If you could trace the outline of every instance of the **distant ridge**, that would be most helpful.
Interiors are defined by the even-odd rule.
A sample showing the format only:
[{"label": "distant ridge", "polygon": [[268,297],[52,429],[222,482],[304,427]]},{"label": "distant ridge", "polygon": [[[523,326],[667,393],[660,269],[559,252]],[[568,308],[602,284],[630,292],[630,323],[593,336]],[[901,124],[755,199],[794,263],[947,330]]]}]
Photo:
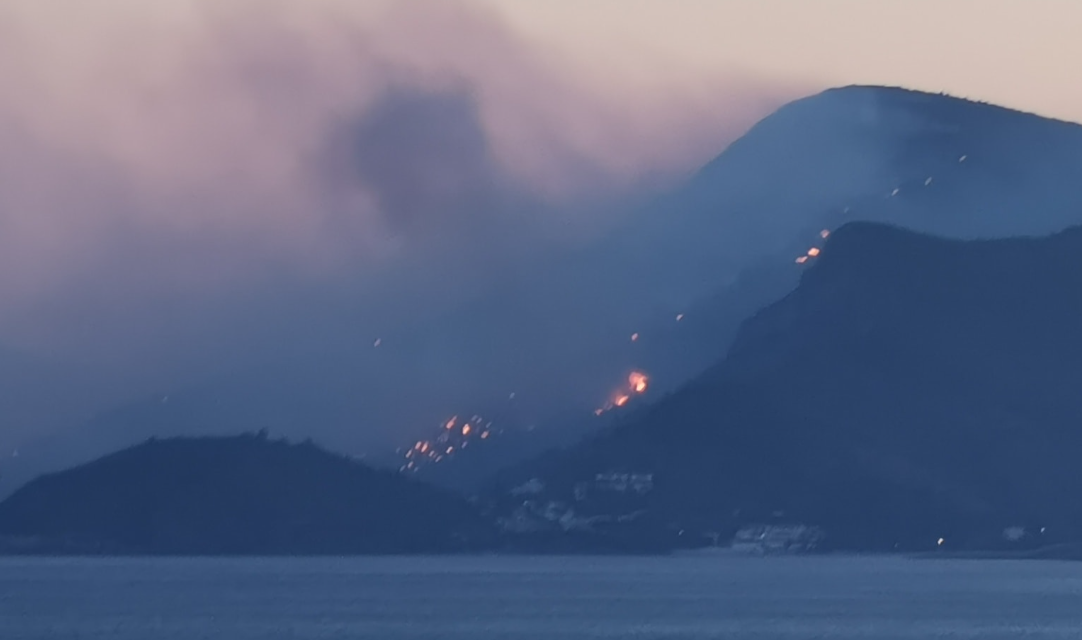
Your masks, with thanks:
[{"label": "distant ridge", "polygon": [[471,507],[454,497],[392,473],[377,471],[309,443],[291,444],[255,434],[236,437],[152,440],[76,468],[36,479],[0,504],[0,550],[9,552],[198,555],[301,555],[459,552],[484,548],[493,542],[486,523]]}]

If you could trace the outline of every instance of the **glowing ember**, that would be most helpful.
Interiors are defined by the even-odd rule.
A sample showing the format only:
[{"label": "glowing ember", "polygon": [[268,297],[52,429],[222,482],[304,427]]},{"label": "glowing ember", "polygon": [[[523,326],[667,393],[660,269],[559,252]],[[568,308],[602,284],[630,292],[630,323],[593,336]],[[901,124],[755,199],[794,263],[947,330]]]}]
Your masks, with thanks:
[{"label": "glowing ember", "polygon": [[820,249],[815,247],[813,247],[808,250],[807,255],[810,257],[815,257],[819,255],[820,253]]},{"label": "glowing ember", "polygon": [[633,371],[628,375],[627,384],[625,388],[618,391],[613,395],[612,400],[594,411],[595,415],[599,416],[610,410],[627,405],[634,396],[645,393],[649,385],[649,378],[646,374],[639,371]]},{"label": "glowing ember", "polygon": [[827,229],[822,229],[819,234],[821,238],[825,239],[829,237],[830,233],[831,232]]},{"label": "glowing ember", "polygon": [[[458,454],[458,452],[465,449],[475,440],[487,440],[503,431],[493,427],[493,421],[486,421],[481,415],[473,414],[469,421],[459,422],[458,416],[439,422],[432,439],[416,441],[407,449],[399,451],[400,456],[404,450],[404,465],[399,469],[404,473],[408,471],[415,473],[422,471],[426,465],[433,464]],[[408,462],[413,462],[412,467]]]},{"label": "glowing ember", "polygon": [[631,341],[634,342],[638,340],[639,338],[639,333],[633,333],[631,336]]},{"label": "glowing ember", "polygon": [[798,264],[802,264],[806,262],[808,260],[807,256],[800,256],[794,261]]}]

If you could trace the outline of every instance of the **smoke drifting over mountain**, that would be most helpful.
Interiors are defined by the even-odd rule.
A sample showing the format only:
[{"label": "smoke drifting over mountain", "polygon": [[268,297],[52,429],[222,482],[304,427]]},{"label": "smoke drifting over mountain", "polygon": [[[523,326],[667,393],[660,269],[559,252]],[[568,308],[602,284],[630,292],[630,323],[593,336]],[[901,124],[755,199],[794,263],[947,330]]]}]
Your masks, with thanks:
[{"label": "smoke drifting over mountain", "polygon": [[[453,305],[484,289],[495,272],[504,276],[617,225],[626,204],[696,167],[790,94],[782,89],[739,77],[704,78],[693,87],[659,80],[650,86],[577,72],[573,63],[526,43],[492,16],[445,1],[394,2],[210,0],[102,0],[98,2],[16,0],[0,5],[0,270],[0,344],[111,380],[112,394],[84,401],[85,407],[261,361],[269,351],[370,344],[384,328],[408,323],[417,310]],[[34,431],[35,411],[27,410],[17,430]],[[42,402],[42,411],[65,402],[54,397]]]}]

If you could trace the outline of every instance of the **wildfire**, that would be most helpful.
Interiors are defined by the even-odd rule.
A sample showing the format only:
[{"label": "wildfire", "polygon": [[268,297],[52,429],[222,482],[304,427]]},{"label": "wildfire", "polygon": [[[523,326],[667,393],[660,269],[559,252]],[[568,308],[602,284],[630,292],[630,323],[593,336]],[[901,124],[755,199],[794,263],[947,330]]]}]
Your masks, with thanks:
[{"label": "wildfire", "polygon": [[[821,254],[821,248],[814,246],[810,247],[804,255],[798,256],[795,260],[795,264],[805,264],[809,259],[817,257]],[[829,229],[823,229],[818,234],[820,238],[827,239],[831,233]]]},{"label": "wildfire", "polygon": [[487,421],[480,415],[475,414],[467,420],[460,421],[458,414],[439,423],[432,438],[415,442],[404,454],[404,464],[398,469],[402,472],[418,472],[427,465],[439,463],[454,456],[460,451],[468,447],[472,440],[487,440],[503,431],[493,427],[492,421]]},{"label": "wildfire", "polygon": [[645,373],[638,371],[633,371],[628,375],[627,382],[625,387],[615,392],[611,400],[601,407],[594,411],[595,415],[599,416],[612,409],[626,406],[631,401],[634,396],[643,394],[647,391],[649,384],[649,378]]}]

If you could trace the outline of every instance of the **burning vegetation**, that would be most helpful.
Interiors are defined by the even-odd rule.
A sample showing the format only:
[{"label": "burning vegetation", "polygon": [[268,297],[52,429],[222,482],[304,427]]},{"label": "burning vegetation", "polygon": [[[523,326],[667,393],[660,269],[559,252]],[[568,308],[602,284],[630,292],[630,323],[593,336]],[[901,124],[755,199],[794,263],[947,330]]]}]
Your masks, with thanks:
[{"label": "burning vegetation", "polygon": [[625,406],[635,397],[644,394],[647,390],[649,386],[649,377],[644,373],[640,371],[633,371],[628,376],[625,386],[613,393],[612,397],[602,406],[595,410],[594,414],[599,416],[613,409]]},{"label": "burning vegetation", "polygon": [[[400,449],[401,460],[400,473],[416,473],[429,466],[439,464],[482,442],[504,433],[503,429],[494,429],[493,422],[478,415],[472,415],[468,420],[456,415],[440,423],[431,438],[418,440],[409,447]],[[610,394],[609,398],[593,412],[597,417],[617,409],[625,407],[647,392],[651,383],[650,377],[643,371],[633,370],[628,374],[624,383]],[[794,261],[800,265],[820,256],[822,251],[820,243],[831,236],[830,229],[822,229],[817,235],[819,241],[809,248]],[[639,342],[642,337],[638,331],[630,334],[630,343]],[[685,316],[682,312],[675,315],[675,322],[682,322]],[[374,346],[379,346],[381,340],[377,340]],[[512,392],[510,400],[516,396]]]},{"label": "burning vegetation", "polygon": [[[399,449],[402,462],[399,470],[404,473],[415,473],[429,465],[438,464],[481,442],[503,433],[504,429],[495,429],[492,422],[474,414],[469,420],[463,420],[457,415],[441,423],[432,437],[418,441],[408,448]],[[625,384],[613,391],[604,404],[594,410],[594,415],[599,416],[626,406],[638,397],[646,393],[652,381],[646,373],[636,370],[628,374]],[[817,237],[810,247],[795,258],[795,264],[804,265],[821,256],[823,243],[833,234],[830,229],[824,228],[817,233]],[[635,331],[627,334],[631,344],[646,340],[640,332]],[[846,218],[851,218],[852,207],[846,205],[841,211]],[[898,196],[903,189],[899,185],[891,191],[888,198]],[[925,188],[933,184],[933,177],[929,176],[921,181]],[[677,323],[684,321],[685,313],[678,313],[674,316]],[[968,156],[963,154],[956,158],[958,163],[966,163]],[[373,347],[380,347],[383,339],[375,338]],[[509,397],[512,401],[516,395],[512,392]]]},{"label": "burning vegetation", "polygon": [[467,420],[456,415],[440,423],[432,437],[428,439],[419,440],[407,449],[398,451],[402,456],[402,464],[398,471],[405,473],[416,473],[426,466],[440,463],[460,452],[465,450],[472,444],[487,440],[495,434],[503,431],[494,428],[493,422],[478,415],[473,415]]},{"label": "burning vegetation", "polygon": [[[821,248],[817,246],[812,246],[807,250],[805,254],[799,256],[794,260],[798,264],[806,264],[810,259],[818,257],[821,253]],[[824,229],[819,232],[819,237],[824,240],[828,238],[831,232],[827,229]]]},{"label": "burning vegetation", "polygon": [[[439,464],[482,442],[504,433],[503,429],[494,428],[493,423],[479,415],[472,415],[468,420],[456,415],[440,423],[431,438],[418,440],[409,447],[400,449],[401,460],[400,473],[416,473],[429,466]],[[643,371],[635,370],[628,374],[625,382],[610,394],[609,398],[593,412],[597,417],[612,411],[625,407],[647,392],[651,383],[650,377]],[[822,248],[814,244],[795,260],[799,265],[821,256]],[[819,241],[825,240],[832,234],[828,228],[817,233]],[[642,337],[638,331],[630,334],[630,343],[639,342]],[[674,316],[677,323],[685,320],[685,314],[679,313]],[[377,339],[374,346],[379,346],[381,341]],[[514,400],[515,394],[511,393],[509,398]]]}]

